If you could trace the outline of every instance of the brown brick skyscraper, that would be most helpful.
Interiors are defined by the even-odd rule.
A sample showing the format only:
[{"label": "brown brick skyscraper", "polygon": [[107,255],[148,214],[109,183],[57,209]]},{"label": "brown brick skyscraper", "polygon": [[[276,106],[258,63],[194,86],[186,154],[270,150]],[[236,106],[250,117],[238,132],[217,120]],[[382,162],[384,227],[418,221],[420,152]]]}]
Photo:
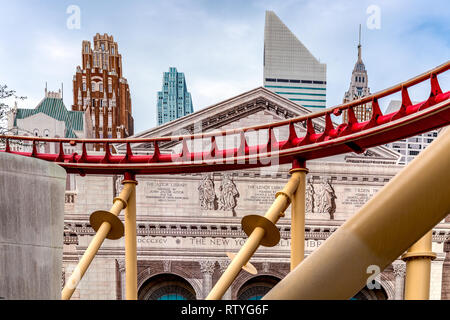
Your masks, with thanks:
[{"label": "brown brick skyscraper", "polygon": [[122,74],[122,58],[118,51],[118,46],[113,37],[106,34],[102,35],[97,33],[94,38],[92,49],[90,41],[82,41],[82,67],[78,66],[75,74],[73,78],[73,94],[74,102],[72,106],[72,110],[83,111],[89,112],[92,120],[93,132],[93,137],[98,138],[123,138],[134,134],[131,100],[129,88],[127,81]]}]

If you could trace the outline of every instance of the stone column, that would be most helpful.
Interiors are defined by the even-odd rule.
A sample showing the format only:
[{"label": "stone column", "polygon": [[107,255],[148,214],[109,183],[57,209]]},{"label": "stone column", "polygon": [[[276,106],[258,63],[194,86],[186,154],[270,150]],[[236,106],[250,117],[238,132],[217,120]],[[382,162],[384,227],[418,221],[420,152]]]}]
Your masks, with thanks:
[{"label": "stone column", "polygon": [[118,268],[120,276],[120,280],[121,296],[121,300],[125,300],[125,294],[126,296],[125,289],[125,261],[123,260],[118,260]]},{"label": "stone column", "polygon": [[393,271],[395,278],[395,295],[394,299],[397,300],[403,300],[404,298],[404,281],[406,269],[406,264],[402,262],[398,262],[393,264]]},{"label": "stone column", "polygon": [[[449,237],[444,244],[444,250],[445,257],[442,268],[442,280],[441,295],[441,299],[444,300],[449,300],[450,298],[450,239]],[[450,215],[449,215],[446,221],[450,223]]]},{"label": "stone column", "polygon": [[212,276],[214,272],[215,266],[215,261],[209,260],[201,260],[200,262],[199,260],[200,266],[200,271],[202,272],[203,276],[203,297],[204,299],[208,295],[212,288]]},{"label": "stone column", "polygon": [[[229,260],[220,260],[218,261],[219,265],[219,268],[221,273],[222,273],[226,270],[229,265],[231,261]],[[230,300],[232,299],[231,294],[231,286],[230,286],[223,296],[222,300]]]}]

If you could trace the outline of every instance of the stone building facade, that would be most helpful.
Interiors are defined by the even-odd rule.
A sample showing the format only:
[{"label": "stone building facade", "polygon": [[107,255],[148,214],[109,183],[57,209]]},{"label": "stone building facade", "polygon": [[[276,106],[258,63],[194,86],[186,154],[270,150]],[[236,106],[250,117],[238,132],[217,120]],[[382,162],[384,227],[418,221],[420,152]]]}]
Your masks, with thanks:
[{"label": "stone building facade", "polygon": [[114,41],[113,37],[106,34],[102,35],[97,33],[94,37],[92,48],[90,41],[82,41],[82,66],[77,66],[75,75],[73,77],[73,101],[72,110],[81,111],[89,110],[91,117],[93,129],[93,138],[121,138],[133,135],[134,131],[133,126],[132,107],[129,86],[126,78],[123,78],[122,57],[118,50],[118,44]]},{"label": "stone building facade", "polygon": [[[275,165],[263,169],[193,174],[137,176],[138,295],[140,299],[204,299],[229,264],[226,252],[238,253],[247,237],[241,229],[240,220],[249,213],[263,215],[275,198],[275,193],[283,188],[288,179],[290,165]],[[309,162],[305,239],[305,256],[307,257],[393,177],[403,167],[395,164],[399,155],[384,147],[375,147],[362,154],[348,154]],[[135,137],[147,137],[171,135],[186,132],[222,130],[272,122],[306,114],[308,110],[264,88],[258,88],[140,134]],[[115,196],[121,189],[121,176],[77,176],[77,188],[66,201],[63,269],[63,282],[69,277],[94,235],[89,223],[89,216],[94,210],[109,209]],[[281,241],[274,247],[260,247],[250,261],[258,271],[257,276],[241,271],[223,299],[259,299],[290,271],[290,208],[277,225],[281,234]],[[106,240],[74,294],[74,299],[125,299],[124,238],[117,240]],[[438,258],[432,262],[431,299],[449,298],[449,261],[445,243],[450,233],[450,224],[443,221],[433,230],[433,249]],[[403,299],[405,263],[397,259],[377,277],[378,288],[370,290],[366,287],[355,295],[355,299]],[[159,146],[162,153],[178,149],[177,141]],[[324,123],[316,122],[315,125],[319,131]],[[120,152],[125,146],[116,146]],[[297,131],[306,130],[301,125]],[[137,154],[141,147],[135,145]]]}]

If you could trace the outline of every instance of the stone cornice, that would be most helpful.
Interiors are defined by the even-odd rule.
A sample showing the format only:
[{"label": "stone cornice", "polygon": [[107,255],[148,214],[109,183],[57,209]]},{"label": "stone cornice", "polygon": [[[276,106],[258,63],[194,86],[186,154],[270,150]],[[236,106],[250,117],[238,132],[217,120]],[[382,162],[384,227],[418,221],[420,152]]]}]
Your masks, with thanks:
[{"label": "stone cornice", "polygon": [[[211,224],[163,223],[153,224],[155,223],[138,223],[137,236],[188,237],[209,237],[232,238],[247,238],[247,236],[242,230],[240,224]],[[321,225],[306,225],[305,232],[305,240],[326,240],[339,226]],[[87,222],[79,226],[71,226],[73,233],[64,237],[64,244],[78,244],[78,236],[93,236],[95,233]],[[439,243],[443,242],[450,237],[450,230],[444,230],[433,230],[433,241]],[[290,239],[290,224],[279,224],[279,228],[282,239]]]}]

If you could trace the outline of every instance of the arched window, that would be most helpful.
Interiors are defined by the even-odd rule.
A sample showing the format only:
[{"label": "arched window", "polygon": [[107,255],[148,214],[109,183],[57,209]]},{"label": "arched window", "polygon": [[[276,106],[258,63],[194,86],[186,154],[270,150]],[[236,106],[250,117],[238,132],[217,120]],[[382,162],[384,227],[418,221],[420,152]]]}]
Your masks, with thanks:
[{"label": "arched window", "polygon": [[381,285],[379,285],[379,289],[373,288],[375,289],[370,289],[366,286],[353,297],[349,300],[387,300],[388,296],[386,292]]},{"label": "arched window", "polygon": [[33,132],[34,136],[39,136],[39,130],[38,129],[34,129]]},{"label": "arched window", "polygon": [[249,280],[239,289],[237,297],[238,300],[259,300],[273,288],[280,280],[276,277],[263,275],[264,276],[257,276]]},{"label": "arched window", "polygon": [[138,295],[138,300],[195,300],[196,296],[195,291],[188,281],[181,277],[173,274],[160,274],[149,279],[139,288]]},{"label": "arched window", "polygon": [[44,131],[44,137],[49,137],[49,131],[50,130],[46,129]]}]

